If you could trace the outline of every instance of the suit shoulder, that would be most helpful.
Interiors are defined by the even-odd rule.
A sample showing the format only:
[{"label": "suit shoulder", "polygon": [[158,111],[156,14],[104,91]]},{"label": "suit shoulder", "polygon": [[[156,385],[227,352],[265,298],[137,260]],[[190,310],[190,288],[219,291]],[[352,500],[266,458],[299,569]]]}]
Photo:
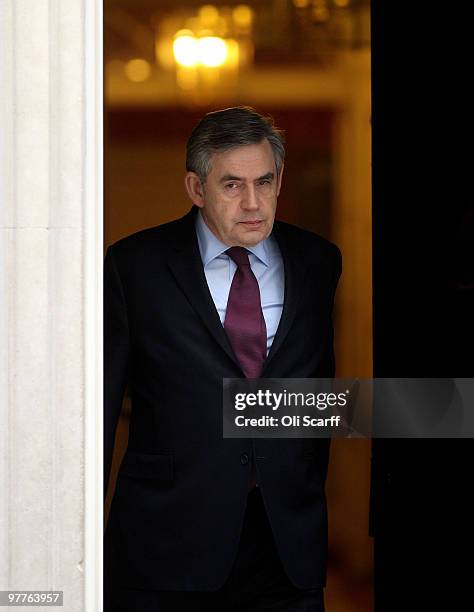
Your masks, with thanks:
[{"label": "suit shoulder", "polygon": [[276,222],[279,231],[285,234],[289,240],[303,249],[310,251],[315,251],[326,259],[330,259],[339,265],[342,258],[340,249],[335,243],[312,231],[281,221]]},{"label": "suit shoulder", "polygon": [[117,240],[108,247],[108,251],[113,251],[116,256],[120,258],[123,257],[127,258],[138,256],[145,251],[151,245],[155,248],[163,247],[172,243],[175,232],[181,219],[177,219],[172,221],[140,230]]}]

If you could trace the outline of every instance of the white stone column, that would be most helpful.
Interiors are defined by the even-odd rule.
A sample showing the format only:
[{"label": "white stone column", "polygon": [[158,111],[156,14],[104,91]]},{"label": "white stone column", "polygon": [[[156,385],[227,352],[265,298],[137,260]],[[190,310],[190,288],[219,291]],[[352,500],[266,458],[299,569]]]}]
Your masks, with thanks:
[{"label": "white stone column", "polygon": [[100,74],[101,70],[100,33],[100,4],[90,0],[3,0],[0,4],[0,480],[0,590],[64,590],[64,611],[100,611],[101,516],[101,437],[100,424],[101,384],[101,270],[102,254]]}]

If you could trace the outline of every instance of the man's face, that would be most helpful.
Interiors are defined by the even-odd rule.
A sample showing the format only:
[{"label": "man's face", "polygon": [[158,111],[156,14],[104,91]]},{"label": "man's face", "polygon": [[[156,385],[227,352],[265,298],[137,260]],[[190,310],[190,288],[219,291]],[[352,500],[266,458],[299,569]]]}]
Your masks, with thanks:
[{"label": "man's face", "polygon": [[215,153],[211,157],[211,169],[203,186],[194,173],[188,173],[186,180],[188,192],[194,203],[200,207],[205,221],[213,233],[225,244],[231,246],[254,246],[268,236],[272,230],[281,183],[282,171],[277,175],[273,151],[268,141],[265,139],[257,144],[239,146],[224,152]]}]

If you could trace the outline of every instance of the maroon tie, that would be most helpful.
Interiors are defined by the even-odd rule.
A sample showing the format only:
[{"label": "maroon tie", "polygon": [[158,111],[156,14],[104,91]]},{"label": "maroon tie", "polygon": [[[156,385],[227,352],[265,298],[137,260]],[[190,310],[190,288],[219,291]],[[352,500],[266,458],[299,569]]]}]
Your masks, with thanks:
[{"label": "maroon tie", "polygon": [[[231,247],[225,253],[236,263],[237,268],[232,281],[228,299],[224,324],[224,328],[233,348],[235,354],[247,378],[256,378],[260,376],[267,351],[267,337],[265,321],[262,312],[258,282],[250,266],[247,249],[241,247]],[[256,483],[256,474],[254,462],[252,458],[249,488],[252,489]]]},{"label": "maroon tie", "polygon": [[266,357],[267,345],[267,339],[266,328],[261,306],[259,286],[256,277],[251,269],[247,250],[242,247],[232,247],[225,252],[236,263],[237,268],[232,281],[228,299],[224,324],[224,328],[233,348],[235,354],[247,378],[258,378],[261,374],[263,363]]}]

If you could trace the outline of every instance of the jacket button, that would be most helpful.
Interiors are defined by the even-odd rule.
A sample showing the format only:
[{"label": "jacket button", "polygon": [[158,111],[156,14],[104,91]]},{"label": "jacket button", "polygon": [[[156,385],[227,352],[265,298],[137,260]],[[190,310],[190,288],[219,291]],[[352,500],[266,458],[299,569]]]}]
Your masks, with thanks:
[{"label": "jacket button", "polygon": [[242,453],[240,459],[242,465],[244,465],[248,463],[249,462],[249,458],[248,454],[244,453]]}]

